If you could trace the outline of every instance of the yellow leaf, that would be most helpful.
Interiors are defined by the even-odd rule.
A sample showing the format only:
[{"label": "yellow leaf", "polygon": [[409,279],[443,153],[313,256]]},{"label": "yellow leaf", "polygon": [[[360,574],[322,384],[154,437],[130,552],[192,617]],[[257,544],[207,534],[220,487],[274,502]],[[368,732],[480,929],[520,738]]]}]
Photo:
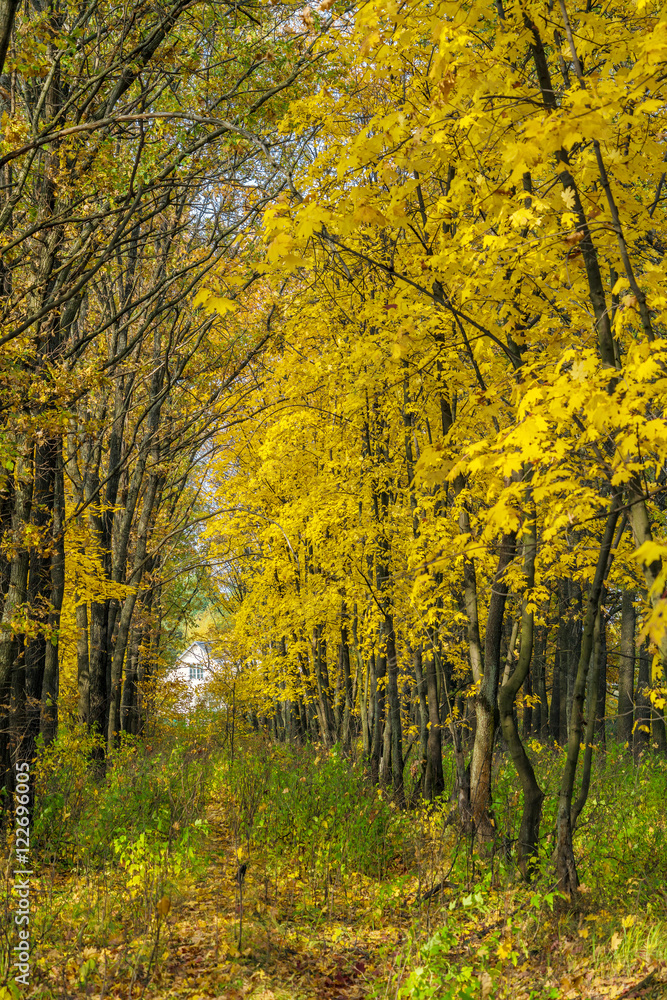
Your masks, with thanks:
[{"label": "yellow leaf", "polygon": [[360,48],[360,54],[362,57],[367,55],[371,49],[379,40],[380,36],[378,31],[371,31],[364,39]]},{"label": "yellow leaf", "polygon": [[216,311],[219,315],[223,315],[236,309],[236,303],[232,300],[226,297],[215,296],[211,296],[207,301],[204,307],[208,312]]},{"label": "yellow leaf", "polygon": [[365,204],[360,204],[354,212],[354,220],[366,224],[372,224],[380,226],[385,226],[387,221],[380,211],[369,205]]},{"label": "yellow leaf", "polygon": [[208,312],[216,312],[221,315],[236,309],[236,302],[229,298],[222,296],[217,296],[208,289],[200,289],[193,302],[193,307],[197,309],[200,305]]},{"label": "yellow leaf", "polygon": [[295,254],[289,252],[281,261],[281,266],[291,271],[298,267],[303,266],[305,262],[302,258]]}]

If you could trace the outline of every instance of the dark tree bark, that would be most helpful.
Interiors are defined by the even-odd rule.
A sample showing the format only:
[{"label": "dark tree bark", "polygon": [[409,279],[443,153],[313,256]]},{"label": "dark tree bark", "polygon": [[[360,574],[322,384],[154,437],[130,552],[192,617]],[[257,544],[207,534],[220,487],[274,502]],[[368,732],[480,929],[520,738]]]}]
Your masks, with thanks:
[{"label": "dark tree bark", "polygon": [[561,644],[563,633],[562,625],[560,623],[557,632],[557,646],[555,652],[552,681],[552,694],[549,709],[549,735],[552,742],[560,743],[561,698],[560,685],[562,673],[561,666],[561,660],[563,656],[563,649]]},{"label": "dark tree bark", "polygon": [[380,761],[382,754],[382,739],[384,730],[385,714],[385,694],[386,658],[385,654],[376,654],[374,658],[375,668],[373,674],[373,724],[370,763],[371,780],[377,784],[379,780]]},{"label": "dark tree bark", "polygon": [[523,708],[522,728],[523,732],[524,741],[532,735],[533,725],[533,714],[534,710],[532,704],[533,691],[532,674],[532,670],[529,665],[524,684],[524,691],[527,700]]},{"label": "dark tree bark", "polygon": [[582,636],[582,644],[573,693],[572,724],[567,746],[567,755],[560,786],[557,821],[556,869],[561,890],[574,895],[578,886],[578,878],[572,840],[573,827],[571,811],[575,777],[580,748],[583,717],[583,707],[590,661],[593,650],[595,623],[598,614],[604,584],[611,561],[612,544],[619,515],[620,499],[614,496],[610,507],[601,544],[594,578],[586,602],[586,616]]},{"label": "dark tree bark", "polygon": [[496,726],[497,696],[500,677],[501,644],[505,604],[508,591],[504,573],[515,553],[516,532],[509,532],[502,537],[499,548],[498,566],[494,577],[487,619],[484,658],[484,672],[476,702],[476,716],[477,724],[471,764],[470,792],[471,796],[471,814],[474,830],[479,831],[484,838],[494,836],[488,813],[491,801],[491,775],[493,748]]},{"label": "dark tree bark", "polygon": [[387,685],[388,707],[388,717],[391,721],[391,773],[394,798],[398,805],[403,806],[405,802],[403,776],[403,759],[401,709],[398,685],[398,666],[393,615],[386,613],[384,621],[384,635],[386,651],[388,681]]},{"label": "dark tree bark", "polygon": [[602,654],[601,642],[603,613],[600,608],[595,623],[588,686],[587,715],[584,741],[585,745],[581,787],[578,796],[571,809],[571,825],[573,833],[576,828],[578,818],[586,803],[590,786],[592,764],[593,744],[595,739],[597,698]]},{"label": "dark tree bark", "polygon": [[632,745],[633,710],[635,663],[635,624],[634,593],[630,591],[625,591],[622,598],[620,655],[619,660],[618,710],[617,721],[617,737],[621,743]]},{"label": "dark tree bark", "polygon": [[32,523],[39,535],[41,545],[33,547],[30,554],[28,588],[28,600],[34,625],[34,632],[27,642],[24,655],[25,669],[25,730],[22,736],[24,742],[22,751],[28,761],[33,759],[36,739],[39,733],[47,642],[47,630],[51,600],[51,559],[53,548],[53,526],[57,444],[52,438],[35,447],[32,514]]},{"label": "dark tree bark", "polygon": [[[528,601],[524,601],[521,620],[521,642],[518,660],[514,670],[499,692],[498,699],[502,731],[522,786],[523,796],[523,809],[518,841],[517,854],[519,867],[525,878],[530,878],[534,870],[537,853],[541,812],[544,795],[537,782],[533,768],[520,738],[514,715],[514,705],[516,697],[528,674],[532,655],[534,615],[527,608]],[[526,574],[526,586],[530,591],[534,586],[536,545],[535,511],[524,541],[524,566]]]},{"label": "dark tree bark", "polygon": [[594,738],[604,746],[606,745],[606,706],[607,684],[607,657],[606,620],[604,615],[601,611],[599,618],[599,640],[597,674],[597,683],[594,702],[595,710],[595,725]]},{"label": "dark tree bark", "polygon": [[65,506],[61,441],[55,442],[54,496],[53,501],[52,536],[52,548],[50,564],[50,605],[47,623],[48,629],[41,694],[40,731],[46,745],[55,738],[58,722],[59,656],[59,632],[61,612],[65,587],[65,557],[64,536]]},{"label": "dark tree bark", "polygon": [[639,650],[638,657],[639,664],[638,669],[637,690],[635,698],[635,716],[633,748],[635,759],[638,759],[642,752],[649,747],[650,735],[650,701],[647,694],[649,683],[650,662],[646,643],[643,643]]},{"label": "dark tree bark", "polygon": [[537,688],[536,692],[540,700],[536,712],[539,712],[539,724],[536,717],[535,726],[535,732],[541,739],[547,740],[549,731],[549,708],[546,681],[546,658],[548,643],[548,627],[546,623],[539,631],[535,662],[536,666]]},{"label": "dark tree bark", "polygon": [[652,704],[651,707],[651,734],[652,742],[657,750],[662,753],[667,753],[667,736],[665,726],[664,712]]},{"label": "dark tree bark", "polygon": [[344,689],[344,707],[342,723],[342,730],[338,734],[344,749],[348,751],[351,743],[351,731],[353,704],[353,688],[350,666],[349,627],[344,606],[341,615],[339,658],[339,674],[342,674]]},{"label": "dark tree bark", "polygon": [[[16,632],[14,620],[20,607],[26,603],[29,566],[29,552],[25,542],[24,529],[30,518],[33,479],[31,464],[27,456],[27,448],[24,442],[18,442],[20,458],[14,467],[14,501],[12,513],[10,534],[13,550],[10,563],[8,588],[5,597],[0,625],[0,735],[0,785],[12,793],[14,785],[12,764],[23,759],[22,748],[16,737],[16,727],[11,727],[14,713],[10,712],[11,691],[14,687],[14,700],[19,702],[19,724],[23,723],[25,688],[25,666],[23,658],[23,636]],[[10,796],[3,799],[3,810],[9,806]]]},{"label": "dark tree bark", "polygon": [[421,793],[426,797],[426,774],[428,762],[429,711],[427,701],[427,684],[423,669],[423,663],[422,644],[415,646],[413,653],[413,668],[416,680],[416,692],[418,700],[420,721],[420,756],[419,760],[421,771]]},{"label": "dark tree bark", "polygon": [[580,584],[570,582],[568,589],[570,603],[569,607],[568,628],[568,661],[566,693],[566,727],[565,731],[568,737],[570,731],[574,682],[581,646],[582,596]]},{"label": "dark tree bark", "polygon": [[425,655],[425,664],[428,712],[427,758],[424,788],[424,795],[427,800],[432,801],[444,791],[444,779],[442,761],[442,733],[438,698],[435,650],[430,642]]}]

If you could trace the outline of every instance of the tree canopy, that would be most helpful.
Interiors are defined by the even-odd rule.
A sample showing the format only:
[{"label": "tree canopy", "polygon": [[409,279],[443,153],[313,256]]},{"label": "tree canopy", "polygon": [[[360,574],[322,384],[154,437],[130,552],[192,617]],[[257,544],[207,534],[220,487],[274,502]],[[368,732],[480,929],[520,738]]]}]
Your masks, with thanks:
[{"label": "tree canopy", "polygon": [[501,834],[494,808],[494,748],[513,760],[524,805],[516,856],[530,879],[540,850],[542,797],[528,738],[563,745],[554,859],[560,889],[575,895],[579,881],[573,839],[589,791],[593,745],[616,739],[634,756],[667,749],[666,512],[665,83],[667,20],[657,2],[597,4],[413,0],[309,5],[180,2],[174,4],[4,7],[0,29],[2,127],[0,363],[1,702],[0,764],[11,792],[14,763],[55,739],[58,727],[78,725],[95,737],[100,765],[125,733],[144,734],[159,710],[159,690],[189,623],[206,612],[206,632],[229,664],[247,720],[279,740],[314,741],[361,753],[372,782],[389,786],[400,808],[444,793],[443,751],[454,753],[458,822],[484,845]]}]

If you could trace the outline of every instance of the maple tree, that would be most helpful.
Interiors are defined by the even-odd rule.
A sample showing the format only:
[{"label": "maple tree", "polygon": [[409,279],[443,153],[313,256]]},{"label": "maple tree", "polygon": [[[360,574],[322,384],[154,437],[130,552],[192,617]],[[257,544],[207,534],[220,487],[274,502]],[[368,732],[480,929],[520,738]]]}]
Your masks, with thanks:
[{"label": "maple tree", "polygon": [[[481,838],[495,838],[491,781],[497,718],[524,791],[524,818],[518,851],[527,874],[537,847],[542,796],[515,719],[520,687],[534,678],[537,693],[524,695],[524,728],[530,731],[535,696],[550,734],[568,747],[559,796],[557,864],[561,886],[574,893],[578,880],[572,844],[573,829],[586,800],[595,732],[604,733],[607,698],[607,629],[620,627],[623,637],[619,732],[639,743],[649,734],[640,699],[651,696],[654,739],[664,740],[665,673],[663,504],[665,469],[662,206],[664,25],[658,7],[578,11],[563,2],[548,14],[531,5],[373,3],[336,22],[338,81],[291,105],[281,127],[287,134],[318,130],[312,156],[265,218],[268,275],[275,274],[272,307],[280,314],[282,344],[262,374],[261,402],[277,412],[270,425],[262,415],[234,446],[234,473],[218,480],[223,495],[245,497],[223,535],[252,548],[239,563],[249,583],[236,619],[250,658],[263,634],[257,697],[272,696],[286,732],[316,728],[326,743],[341,737],[353,703],[374,777],[391,762],[394,791],[403,796],[405,732],[418,729],[428,794],[440,792],[442,738],[453,741],[462,815]],[[655,651],[650,675],[641,679],[634,727],[631,721],[636,607]],[[581,743],[587,747],[578,793],[575,784]],[[615,596],[632,594],[616,609]]]},{"label": "maple tree", "polygon": [[78,686],[76,715],[110,750],[122,729],[142,728],[141,686],[159,664],[163,583],[187,570],[187,560],[165,572],[171,554],[204,515],[200,498],[205,463],[215,449],[213,430],[229,418],[225,396],[260,344],[227,337],[214,317],[193,313],[191,303],[198,281],[224,258],[232,271],[240,237],[249,246],[257,214],[281,188],[298,148],[289,141],[266,136],[286,106],[286,93],[314,72],[313,44],[290,5],[264,7],[181,3],[117,8],[95,3],[84,10],[66,4],[21,10],[13,3],[2,7],[0,54],[5,60],[2,95],[2,292],[0,310],[2,361],[2,625],[0,635],[0,686],[3,716],[0,757],[5,784],[12,790],[12,761],[33,758],[38,735],[48,743],[56,733],[60,688]]},{"label": "maple tree", "polygon": [[523,812],[516,851],[520,870],[530,880],[539,864],[544,790],[538,780],[532,736],[564,747],[556,828],[556,864],[560,888],[574,895],[579,882],[573,837],[587,802],[595,746],[613,734],[639,757],[652,746],[667,750],[664,501],[667,472],[664,323],[664,18],[655,2],[580,9],[569,3],[377,2],[347,7],[327,0],[318,7],[178,3],[155,7],[22,10],[9,2],[0,13],[0,56],[3,60],[1,375],[1,766],[11,791],[11,762],[54,740],[61,714],[93,735],[97,760],[110,759],[122,733],[141,734],[173,650],[169,633],[203,592],[223,610],[217,638],[241,672],[222,679],[252,723],[279,739],[316,739],[363,755],[372,783],[390,787],[401,808],[446,792],[443,757],[452,753],[459,824],[482,845],[498,845],[504,833],[493,795],[499,745],[515,767]]}]

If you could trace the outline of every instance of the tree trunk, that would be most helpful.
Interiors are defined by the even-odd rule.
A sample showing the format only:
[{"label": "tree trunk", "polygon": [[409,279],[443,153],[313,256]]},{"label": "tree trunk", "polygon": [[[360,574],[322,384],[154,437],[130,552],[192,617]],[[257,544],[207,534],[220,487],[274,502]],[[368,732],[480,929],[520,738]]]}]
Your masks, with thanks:
[{"label": "tree trunk", "polygon": [[378,784],[385,711],[385,685],[384,680],[386,676],[386,656],[375,654],[375,667],[373,681],[373,725],[370,764],[371,779],[373,783]]},{"label": "tree trunk", "polygon": [[[555,651],[552,682],[552,691],[551,700],[549,708],[549,735],[552,742],[560,742],[560,679],[561,675],[560,662],[562,653],[558,645]],[[557,629],[557,642],[560,641],[561,628]]]},{"label": "tree trunk", "polygon": [[633,752],[637,761],[641,754],[649,746],[650,732],[650,701],[647,694],[649,686],[649,655],[645,641],[639,649],[638,658],[639,664],[637,689],[635,701],[636,707],[636,716],[634,730]]},{"label": "tree trunk", "polygon": [[588,696],[584,759],[581,787],[579,794],[571,810],[571,828],[574,833],[578,819],[586,803],[590,786],[593,748],[597,719],[596,710],[602,651],[601,638],[603,614],[601,608],[596,617],[594,630],[593,647],[590,672],[588,683]]},{"label": "tree trunk", "polygon": [[493,830],[488,813],[491,801],[491,777],[494,739],[496,727],[497,695],[500,676],[501,644],[505,605],[508,591],[505,579],[505,571],[514,555],[516,538],[515,531],[504,535],[500,542],[498,564],[493,582],[486,627],[484,658],[484,671],[476,701],[476,730],[471,765],[471,813],[474,831],[480,832],[483,838],[493,837]]},{"label": "tree trunk", "polygon": [[40,732],[46,745],[55,738],[58,723],[59,653],[59,633],[61,612],[65,587],[65,558],[64,535],[65,505],[61,440],[55,444],[54,494],[52,532],[52,551],[50,565],[51,598],[48,619],[48,634],[45,652],[44,669],[41,696]]},{"label": "tree trunk", "polygon": [[[123,670],[132,619],[137,598],[137,594],[147,563],[147,547],[150,524],[160,485],[160,473],[150,472],[139,519],[133,567],[128,583],[134,590],[124,599],[111,664],[111,676],[107,738],[107,751],[111,752],[120,727],[120,713]],[[159,458],[156,447],[153,457],[156,464]]]},{"label": "tree trunk", "polygon": [[[89,715],[91,731],[102,737],[106,732],[108,707],[107,682],[107,660],[108,656],[106,624],[107,618],[106,603],[94,601],[90,605],[90,621],[89,626],[90,638],[89,661],[89,704],[90,708]],[[95,755],[99,755],[98,749]]]},{"label": "tree trunk", "polygon": [[382,754],[380,762],[379,783],[384,789],[389,785],[391,772],[392,728],[392,717],[389,708],[386,714],[382,739]]},{"label": "tree trunk", "polygon": [[[522,606],[520,651],[516,667],[500,690],[498,698],[502,731],[522,786],[523,796],[523,809],[517,851],[519,869],[528,880],[534,871],[538,847],[541,810],[544,796],[536,781],[534,770],[520,738],[514,715],[515,698],[528,675],[532,655],[533,643],[534,615],[529,611],[527,598]],[[526,576],[526,587],[528,591],[533,590],[535,575],[536,539],[535,513],[533,509],[529,529],[524,540],[524,565]]]},{"label": "tree trunk", "polygon": [[388,691],[389,711],[391,719],[391,751],[393,792],[396,803],[400,806],[404,806],[404,793],[401,706],[398,684],[398,665],[393,615],[387,614],[384,622],[387,659],[388,677]]},{"label": "tree trunk", "polygon": [[35,742],[40,730],[41,703],[47,644],[47,629],[51,600],[51,557],[53,546],[53,531],[55,472],[57,449],[54,439],[48,439],[35,447],[31,521],[40,542],[32,548],[29,561],[28,600],[33,631],[26,643],[24,658],[25,668],[25,727],[23,753],[28,761],[33,759]]},{"label": "tree trunk", "polygon": [[526,697],[526,701],[523,708],[523,716],[522,721],[523,737],[524,741],[531,736],[533,724],[533,712],[532,701],[533,693],[532,670],[529,665],[524,684],[524,692]]},{"label": "tree trunk", "polygon": [[539,726],[536,719],[535,732],[544,740],[548,739],[549,729],[549,708],[546,681],[546,659],[548,644],[548,627],[546,623],[539,631],[539,637],[536,652],[537,684],[537,693],[540,699],[539,708]]},{"label": "tree trunk", "polygon": [[341,734],[338,734],[345,752],[349,750],[351,741],[350,730],[353,707],[353,696],[350,666],[349,633],[345,609],[343,608],[341,617],[339,659],[339,671],[342,675],[345,699]]},{"label": "tree trunk", "polygon": [[[17,462],[14,472],[14,504],[11,521],[11,537],[13,552],[10,563],[9,582],[4,602],[0,627],[0,743],[0,767],[2,771],[0,786],[13,792],[12,750],[17,751],[17,742],[10,730],[10,695],[14,677],[18,679],[19,646],[24,642],[15,630],[15,620],[20,608],[26,602],[29,565],[29,553],[25,543],[25,528],[29,521],[33,482],[27,462],[23,459]],[[25,667],[21,656],[20,669],[21,698],[25,696]],[[3,811],[10,801],[8,796],[3,802]]]},{"label": "tree trunk", "polygon": [[422,794],[426,795],[426,774],[428,763],[429,711],[427,701],[427,683],[422,669],[423,665],[422,646],[418,644],[413,651],[413,668],[416,680],[416,688],[418,700],[420,717],[420,761]]},{"label": "tree trunk", "polygon": [[126,668],[122,691],[120,719],[120,727],[122,732],[133,734],[137,731],[137,722],[138,694],[137,690],[138,670],[138,665],[142,635],[142,626],[134,625],[132,629],[131,636],[128,647]]},{"label": "tree trunk", "polygon": [[428,715],[427,759],[424,790],[424,795],[427,800],[432,801],[444,791],[444,780],[442,762],[442,735],[438,699],[435,651],[431,645],[427,650],[425,659]]},{"label": "tree trunk", "polygon": [[634,682],[635,666],[635,622],[634,593],[630,591],[624,591],[622,599],[621,635],[620,653],[618,697],[617,736],[619,741],[631,747],[632,743],[633,713]]},{"label": "tree trunk", "polygon": [[570,584],[568,589],[570,600],[568,626],[568,662],[566,688],[566,740],[569,736],[575,676],[580,653],[581,641],[582,595],[581,588],[578,583]]},{"label": "tree trunk", "polygon": [[80,594],[75,594],[76,606],[77,644],[77,680],[78,702],[78,722],[87,727],[90,721],[90,675],[88,641],[88,624],[87,605],[85,601],[81,601]]},{"label": "tree trunk", "polygon": [[584,699],[589,666],[593,649],[595,622],[599,610],[603,587],[611,561],[611,552],[620,504],[618,497],[613,498],[607,519],[594,577],[587,599],[587,607],[580,656],[574,684],[571,731],[568,738],[566,761],[561,780],[557,818],[556,868],[559,884],[562,890],[573,895],[579,885],[573,849],[571,812],[573,792],[581,739]]},{"label": "tree trunk", "polygon": [[595,712],[595,730],[594,739],[606,747],[606,705],[607,683],[607,653],[606,630],[606,621],[602,611],[599,616],[599,642],[597,672],[597,686],[594,692],[595,698],[594,702]]}]

